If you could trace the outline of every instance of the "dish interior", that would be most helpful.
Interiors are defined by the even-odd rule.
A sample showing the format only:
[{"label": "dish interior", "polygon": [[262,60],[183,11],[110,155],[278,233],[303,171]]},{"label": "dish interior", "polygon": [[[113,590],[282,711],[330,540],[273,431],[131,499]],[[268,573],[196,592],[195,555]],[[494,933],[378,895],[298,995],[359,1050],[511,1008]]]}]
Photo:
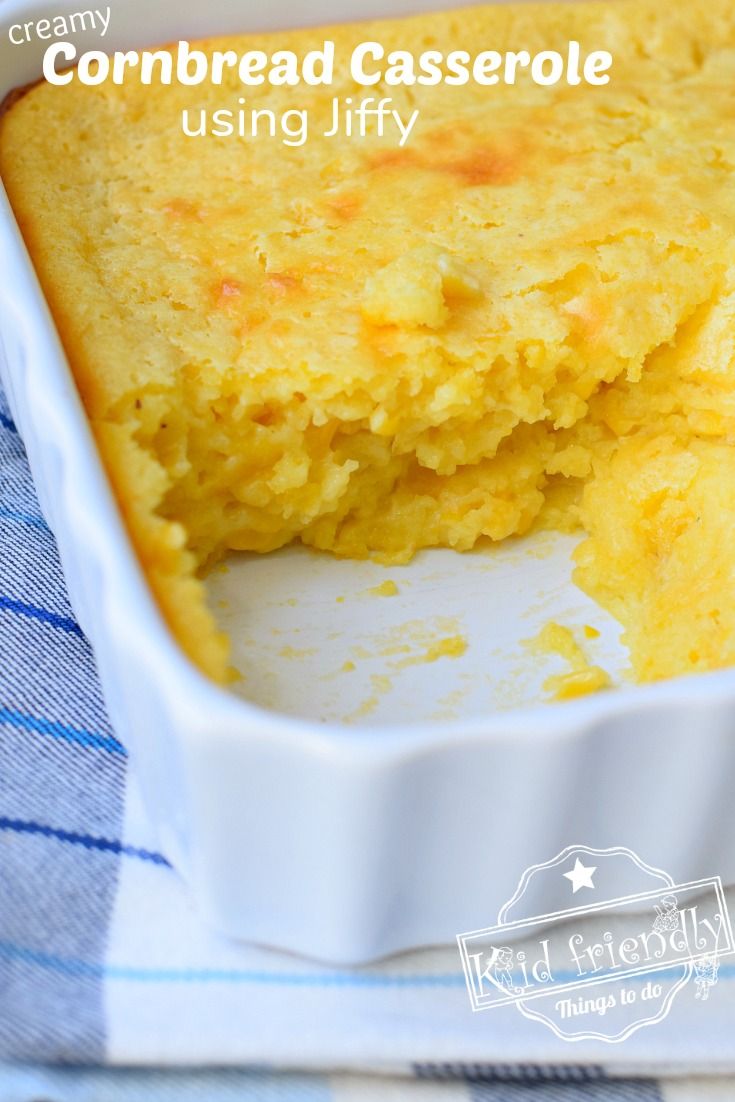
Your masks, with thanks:
[{"label": "dish interior", "polygon": [[[571,553],[578,537],[541,533],[461,555],[443,549],[421,552],[408,565],[387,567],[368,561],[340,560],[293,545],[266,556],[234,554],[206,580],[211,608],[232,642],[232,661],[241,675],[231,689],[260,706],[303,718],[365,725],[443,720],[480,715],[550,699],[547,678],[569,673],[570,661],[549,649],[527,645],[551,621],[571,629],[589,662],[603,668],[615,686],[625,679],[628,656],[619,640],[620,624],[571,582]],[[591,639],[585,626],[601,633]]]}]

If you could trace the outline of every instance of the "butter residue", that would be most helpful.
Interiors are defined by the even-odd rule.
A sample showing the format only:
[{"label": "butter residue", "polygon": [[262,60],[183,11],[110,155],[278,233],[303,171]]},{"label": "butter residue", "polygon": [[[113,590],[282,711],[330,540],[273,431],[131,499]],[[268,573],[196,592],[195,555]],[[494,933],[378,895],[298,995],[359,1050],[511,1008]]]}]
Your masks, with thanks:
[{"label": "butter residue", "polygon": [[[548,621],[536,636],[524,642],[534,654],[556,654],[567,661],[570,667],[569,672],[550,676],[544,682],[543,687],[545,691],[551,694],[551,698],[559,701],[571,699],[610,687],[611,680],[608,674],[600,666],[590,663],[582,648],[577,642],[571,629],[554,621]],[[587,625],[584,630],[586,638],[593,638],[600,633]]]},{"label": "butter residue", "polygon": [[281,648],[278,652],[278,657],[289,659],[298,659],[308,657],[317,653],[316,648],[298,648],[288,645]]},{"label": "butter residue", "polygon": [[356,720],[366,718],[374,712],[380,703],[380,698],[390,692],[393,687],[391,678],[386,675],[371,675],[370,679],[372,690],[372,694],[351,713],[343,717],[343,722],[351,723]]},{"label": "butter residue", "polygon": [[431,663],[445,657],[450,658],[459,658],[466,652],[468,644],[466,638],[460,634],[456,634],[441,639],[429,645],[422,654],[406,658],[395,663],[393,668],[400,669],[415,665]]},{"label": "butter residue", "polygon": [[385,597],[398,595],[399,591],[397,584],[392,580],[388,579],[380,584],[369,588],[365,591],[367,595],[380,597],[385,596]]},{"label": "butter residue", "polygon": [[392,670],[400,670],[410,666],[433,662],[443,657],[454,658],[461,657],[467,650],[467,640],[460,630],[460,621],[458,617],[437,616],[427,619],[416,619],[403,622],[384,632],[371,636],[375,650],[357,654],[357,648],[353,648],[353,656],[390,658],[403,654],[407,657],[388,663]]},{"label": "butter residue", "polygon": [[340,672],[350,672],[356,668],[356,661],[388,659],[384,667],[388,672],[384,674],[372,674],[370,678],[371,694],[355,710],[343,717],[343,722],[350,723],[367,717],[379,706],[382,697],[393,691],[395,676],[407,668],[435,662],[441,659],[458,659],[467,651],[468,642],[465,636],[459,632],[460,618],[436,616],[428,620],[415,619],[396,625],[387,631],[371,636],[373,647],[369,649],[357,643],[350,648],[351,659],[342,666]]}]

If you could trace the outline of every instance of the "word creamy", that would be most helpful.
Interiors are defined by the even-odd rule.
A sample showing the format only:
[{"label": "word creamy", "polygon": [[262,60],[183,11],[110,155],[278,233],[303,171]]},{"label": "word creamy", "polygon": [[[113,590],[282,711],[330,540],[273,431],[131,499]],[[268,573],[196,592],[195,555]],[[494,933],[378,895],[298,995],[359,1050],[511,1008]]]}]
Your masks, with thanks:
[{"label": "word creamy", "polygon": [[104,37],[110,24],[111,9],[108,5],[105,9],[92,9],[79,11],[68,15],[57,15],[51,18],[43,18],[12,24],[8,30],[8,38],[12,44],[19,45],[31,41],[34,36],[42,40],[48,40],[52,38],[66,38],[71,34],[88,30],[99,30],[100,37]]},{"label": "word creamy", "polygon": [[[333,82],[335,70],[335,43],[330,40],[301,57],[291,50],[278,50],[269,55],[258,49],[239,54],[232,50],[214,50],[208,55],[181,40],[175,53],[167,50],[116,51],[110,56],[99,50],[86,51],[79,56],[73,43],[64,40],[47,47],[42,68],[47,82],[58,85],[68,84],[76,78],[85,85],[98,85],[111,78],[113,84],[122,84],[129,72],[136,72],[142,84],[177,82],[182,85],[221,84],[231,72],[244,85],[329,85]],[[480,85],[515,84],[517,77],[525,72],[535,84],[548,86],[560,83],[600,85],[608,83],[613,56],[607,51],[597,50],[583,56],[579,42],[570,41],[564,54],[551,50],[539,52],[482,50],[473,56],[465,50],[454,50],[446,54],[439,50],[426,50],[418,56],[407,50],[393,50],[386,55],[380,43],[372,41],[360,43],[349,57],[349,77],[359,85],[369,87],[382,82],[389,86],[434,85],[463,85],[472,81]],[[67,68],[76,61],[76,71]]]}]

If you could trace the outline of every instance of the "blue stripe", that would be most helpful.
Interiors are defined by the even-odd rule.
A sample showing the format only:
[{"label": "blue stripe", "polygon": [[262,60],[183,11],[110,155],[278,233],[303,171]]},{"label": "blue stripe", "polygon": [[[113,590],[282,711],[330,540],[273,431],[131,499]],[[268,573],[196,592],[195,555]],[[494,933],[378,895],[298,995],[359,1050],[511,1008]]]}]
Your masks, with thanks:
[{"label": "blue stripe", "polygon": [[113,737],[71,726],[59,721],[29,715],[0,705],[0,722],[18,729],[56,738],[76,744],[105,750],[126,756],[125,748]]},{"label": "blue stripe", "polygon": [[454,973],[427,975],[408,974],[324,973],[273,972],[257,969],[161,969],[99,964],[74,958],[66,958],[6,942],[0,942],[0,958],[25,962],[70,975],[144,982],[176,982],[185,983],[216,982],[305,987],[354,987],[379,989],[389,987],[465,987],[464,974]]},{"label": "blue stripe", "polygon": [[0,611],[7,611],[45,623],[71,634],[83,638],[83,634],[77,623],[72,619],[49,610],[25,603],[14,598],[0,595]]},{"label": "blue stripe", "polygon": [[[0,940],[0,959],[25,962],[53,971],[71,975],[139,982],[186,983],[210,982],[305,987],[347,987],[373,989],[396,988],[464,988],[466,983],[463,973],[405,974],[344,972],[324,973],[273,972],[257,969],[200,969],[152,968],[96,963],[75,958],[62,957]],[[735,979],[735,965],[720,964],[719,979]],[[647,974],[629,979],[649,980],[651,974]]]},{"label": "blue stripe", "polygon": [[8,431],[17,434],[17,429],[13,421],[0,410],[0,426],[1,426]]},{"label": "blue stripe", "polygon": [[[310,987],[344,987],[374,989],[397,988],[464,988],[466,983],[463,973],[405,974],[344,972],[322,973],[274,972],[258,969],[200,969],[152,968],[96,963],[73,958],[62,957],[6,942],[0,942],[0,958],[24,961],[50,970],[69,974],[138,982],[187,983],[211,982],[279,986]],[[720,964],[719,979],[735,979],[735,965]],[[648,980],[651,976],[647,974],[630,979]]]},{"label": "blue stripe", "polygon": [[[305,987],[309,988],[342,987],[382,989],[387,988],[430,988],[465,987],[465,980],[463,974],[450,973],[446,974],[422,975],[338,973],[282,973],[256,969],[247,970],[202,968],[182,969],[152,969],[113,965],[106,965],[103,970],[106,978],[142,982],[207,983],[236,983],[260,985]],[[0,953],[4,949],[0,943]]]},{"label": "blue stripe", "polygon": [[0,829],[20,833],[38,835],[71,844],[80,845],[87,849],[104,851],[136,858],[170,868],[170,864],[162,854],[142,848],[127,845],[117,840],[113,840],[51,827],[37,822],[14,819],[0,816]]},{"label": "blue stripe", "polygon": [[[320,988],[328,987],[377,989],[394,988],[465,988],[466,982],[463,974],[393,974],[325,973],[319,974],[270,972],[263,970],[204,969],[150,969],[127,966],[108,965],[104,969],[104,976],[113,979],[141,982],[186,983],[227,983],[293,987]],[[0,953],[4,949],[0,943]]]},{"label": "blue stripe", "polygon": [[49,532],[50,530],[43,517],[0,507],[0,519],[4,519],[14,521]]}]

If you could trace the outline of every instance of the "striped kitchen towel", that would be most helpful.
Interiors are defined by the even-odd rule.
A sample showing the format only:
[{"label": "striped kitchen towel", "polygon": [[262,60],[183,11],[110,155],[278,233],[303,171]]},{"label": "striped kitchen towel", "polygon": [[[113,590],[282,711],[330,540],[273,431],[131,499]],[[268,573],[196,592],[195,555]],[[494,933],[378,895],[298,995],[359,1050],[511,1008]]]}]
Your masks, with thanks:
[{"label": "striped kitchen towel", "polygon": [[[229,942],[203,927],[184,887],[151,833],[123,741],[109,726],[94,669],[93,657],[68,605],[52,535],[38,510],[22,445],[4,401],[0,398],[0,1060],[0,1102],[129,1099],[345,1099],[588,1099],[593,1100],[735,1098],[735,1046],[735,967],[724,962],[706,1011],[691,998],[678,998],[667,1020],[619,1045],[563,1043],[544,1027],[507,1008],[483,1015],[471,1013],[456,947],[413,953],[362,969],[331,968],[260,948]],[[720,1076],[692,1084],[684,1076]]]}]

